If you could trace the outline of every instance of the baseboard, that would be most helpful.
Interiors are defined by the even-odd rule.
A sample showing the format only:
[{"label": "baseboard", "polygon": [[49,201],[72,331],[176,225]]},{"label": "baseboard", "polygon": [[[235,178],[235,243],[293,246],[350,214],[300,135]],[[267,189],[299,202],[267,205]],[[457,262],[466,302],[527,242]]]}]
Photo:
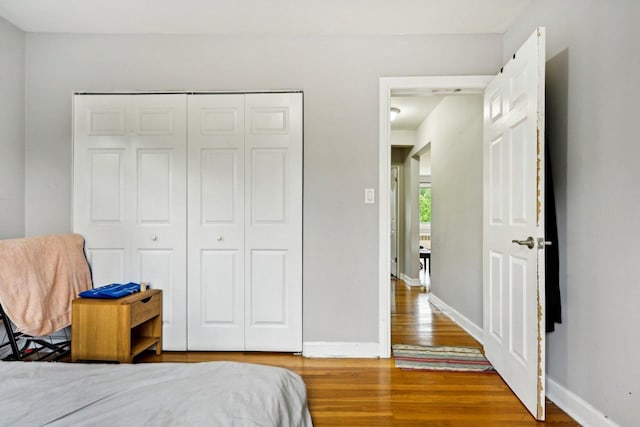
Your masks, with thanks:
[{"label": "baseboard", "polygon": [[581,425],[585,426],[602,427],[614,427],[618,425],[609,419],[601,412],[583,399],[561,385],[547,375],[546,382],[546,397],[550,400],[570,416]]},{"label": "baseboard", "polygon": [[375,342],[369,342],[365,343],[357,342],[305,342],[303,345],[303,356],[311,358],[379,358],[380,343]]},{"label": "baseboard", "polygon": [[403,273],[400,274],[400,279],[404,282],[409,286],[415,286],[417,287],[422,285],[419,278],[412,278]]},{"label": "baseboard", "polygon": [[461,327],[481,344],[483,344],[484,332],[482,328],[478,326],[456,310],[448,305],[431,292],[429,295],[429,301],[448,316],[452,320]]}]

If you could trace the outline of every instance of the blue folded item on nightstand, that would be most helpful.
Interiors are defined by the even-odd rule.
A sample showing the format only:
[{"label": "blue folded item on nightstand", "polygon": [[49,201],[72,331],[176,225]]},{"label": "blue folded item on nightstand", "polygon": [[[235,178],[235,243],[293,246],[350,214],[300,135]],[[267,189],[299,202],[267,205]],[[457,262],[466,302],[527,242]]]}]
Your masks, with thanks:
[{"label": "blue folded item on nightstand", "polygon": [[83,298],[117,299],[140,291],[141,287],[139,283],[130,282],[125,284],[110,284],[84,291],[79,293],[79,296]]}]

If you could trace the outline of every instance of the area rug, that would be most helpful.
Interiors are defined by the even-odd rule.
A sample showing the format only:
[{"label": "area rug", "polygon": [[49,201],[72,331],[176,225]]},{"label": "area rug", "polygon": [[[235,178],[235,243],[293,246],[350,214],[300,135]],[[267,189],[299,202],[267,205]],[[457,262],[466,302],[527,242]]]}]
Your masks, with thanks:
[{"label": "area rug", "polygon": [[493,367],[478,348],[454,346],[419,346],[411,345],[397,344],[393,346],[393,351],[396,367],[403,369],[426,370],[465,372],[495,372]]}]

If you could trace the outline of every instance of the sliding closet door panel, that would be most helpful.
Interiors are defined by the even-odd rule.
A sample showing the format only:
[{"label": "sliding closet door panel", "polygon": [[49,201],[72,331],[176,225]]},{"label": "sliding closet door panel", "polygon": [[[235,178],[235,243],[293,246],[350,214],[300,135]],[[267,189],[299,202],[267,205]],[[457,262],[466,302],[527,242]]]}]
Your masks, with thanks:
[{"label": "sliding closet door panel", "polygon": [[189,96],[189,123],[188,230],[189,248],[188,271],[189,275],[188,298],[188,346],[190,350],[244,350],[244,198],[244,94],[202,94]]},{"label": "sliding closet door panel", "polygon": [[247,350],[302,351],[302,95],[298,93],[282,93],[278,94],[247,94],[245,103],[246,131],[245,151],[246,172],[245,201],[247,214],[245,220],[245,290],[245,346]]},{"label": "sliding closet door panel", "polygon": [[85,250],[90,264],[94,286],[123,281],[131,275],[131,254],[130,239],[131,225],[127,219],[127,201],[126,188],[130,173],[129,158],[129,140],[127,130],[127,116],[129,108],[129,95],[110,95],[108,96],[75,96],[74,101],[74,143],[73,156],[74,160],[73,183],[73,231],[82,235],[85,239]]},{"label": "sliding closet door panel", "polygon": [[73,230],[85,237],[87,257],[91,265],[94,286],[133,281],[149,282],[152,287],[164,290],[164,348],[174,350],[186,349],[186,133],[186,94],[169,95],[77,95],[74,100],[74,177]]},{"label": "sliding closet door panel", "polygon": [[169,350],[186,350],[186,208],[186,183],[187,97],[183,94],[157,95],[131,95],[130,120],[131,124],[130,137],[135,174],[127,184],[133,200],[129,205],[133,222],[132,245],[135,255],[134,275],[137,280],[150,283],[150,287],[163,290],[163,348]]}]

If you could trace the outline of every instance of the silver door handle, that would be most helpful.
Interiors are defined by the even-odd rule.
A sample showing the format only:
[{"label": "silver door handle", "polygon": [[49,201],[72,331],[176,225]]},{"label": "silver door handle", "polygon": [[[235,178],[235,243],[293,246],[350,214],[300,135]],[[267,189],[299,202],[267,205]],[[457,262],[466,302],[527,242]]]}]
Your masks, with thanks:
[{"label": "silver door handle", "polygon": [[533,237],[529,236],[526,240],[512,240],[512,243],[517,243],[515,244],[526,246],[530,249],[532,249],[534,248],[536,243]]},{"label": "silver door handle", "polygon": [[545,241],[544,238],[540,237],[539,239],[538,237],[538,249],[544,249],[545,246],[549,246],[553,244],[552,243],[551,241]]}]

